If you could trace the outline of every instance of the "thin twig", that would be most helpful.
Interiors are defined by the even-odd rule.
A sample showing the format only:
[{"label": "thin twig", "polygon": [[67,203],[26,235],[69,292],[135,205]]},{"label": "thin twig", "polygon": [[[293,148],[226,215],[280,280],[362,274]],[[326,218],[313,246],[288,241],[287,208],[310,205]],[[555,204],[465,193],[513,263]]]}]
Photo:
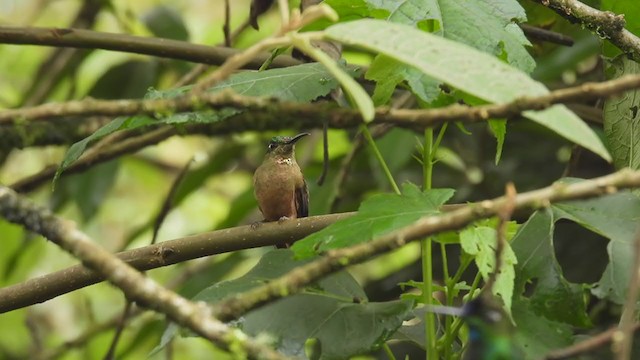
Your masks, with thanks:
[{"label": "thin twig", "polygon": [[525,35],[530,39],[554,43],[565,46],[571,46],[574,44],[574,40],[570,36],[552,31],[544,29],[538,27],[525,24],[519,24]]},{"label": "thin twig", "polygon": [[[542,360],[557,360],[572,359],[578,356],[578,355],[590,352],[611,342],[618,330],[619,329],[614,327],[598,334],[587,339],[571,345],[565,348],[554,350],[547,354]],[[633,331],[638,331],[640,328],[640,323],[635,323],[633,326]]]},{"label": "thin twig", "polygon": [[[182,60],[212,65],[220,65],[233,56],[242,52],[235,49],[223,47],[215,47],[190,43],[183,41],[159,38],[143,37],[121,34],[97,32],[83,29],[75,29],[28,27],[16,27],[0,26],[0,43],[10,44],[37,45],[108,50],[142,54],[159,57]],[[257,52],[252,59],[248,59],[243,65],[251,69],[258,69],[271,54]],[[286,67],[301,64],[297,59],[284,55],[275,58],[272,67]]]},{"label": "thin twig", "polygon": [[506,234],[508,223],[510,220],[515,209],[516,191],[514,184],[510,182],[505,186],[505,197],[506,201],[503,208],[498,211],[498,222],[496,235],[495,262],[495,266],[494,270],[490,275],[485,286],[485,288],[488,293],[492,293],[495,284],[498,277],[502,270],[504,250],[507,246],[507,241]]}]

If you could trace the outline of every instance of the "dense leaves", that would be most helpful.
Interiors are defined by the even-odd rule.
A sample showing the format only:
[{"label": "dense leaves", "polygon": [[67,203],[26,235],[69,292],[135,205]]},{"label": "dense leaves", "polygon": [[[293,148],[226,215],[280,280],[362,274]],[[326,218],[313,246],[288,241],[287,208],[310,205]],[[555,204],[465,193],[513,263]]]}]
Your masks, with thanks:
[{"label": "dense leaves", "polygon": [[422,192],[413,184],[404,184],[402,195],[388,194],[382,194],[374,196],[362,203],[357,214],[352,217],[340,221],[295,243],[292,248],[298,258],[307,258],[330,249],[340,248],[364,242],[407,225],[426,215],[434,215],[439,213],[439,207],[447,201],[453,195],[454,191],[450,189],[435,189]]},{"label": "dense leaves", "polygon": [[[305,354],[305,345],[309,339],[315,339],[318,359],[338,359],[366,352],[378,347],[399,327],[412,308],[411,302],[403,301],[379,302],[369,302],[363,290],[347,272],[341,272],[321,280],[299,295],[291,296],[246,314],[235,324],[250,335],[267,335],[283,353],[293,356],[301,356]],[[288,250],[275,250],[265,254],[257,265],[245,275],[235,280],[218,283],[203,290],[194,299],[213,303],[228,296],[247,290],[282,275],[307,261],[294,260],[292,252]],[[176,329],[170,327],[164,337],[164,344]]]}]

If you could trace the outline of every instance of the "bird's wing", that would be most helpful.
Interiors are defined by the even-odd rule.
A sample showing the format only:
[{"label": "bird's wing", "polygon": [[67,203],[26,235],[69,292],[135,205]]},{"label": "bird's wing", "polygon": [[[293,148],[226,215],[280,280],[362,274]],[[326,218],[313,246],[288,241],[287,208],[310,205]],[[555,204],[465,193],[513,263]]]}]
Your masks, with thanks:
[{"label": "bird's wing", "polygon": [[306,183],[303,179],[303,186],[295,189],[295,201],[297,217],[299,218],[303,217],[307,217],[309,214],[309,195],[308,188]]}]

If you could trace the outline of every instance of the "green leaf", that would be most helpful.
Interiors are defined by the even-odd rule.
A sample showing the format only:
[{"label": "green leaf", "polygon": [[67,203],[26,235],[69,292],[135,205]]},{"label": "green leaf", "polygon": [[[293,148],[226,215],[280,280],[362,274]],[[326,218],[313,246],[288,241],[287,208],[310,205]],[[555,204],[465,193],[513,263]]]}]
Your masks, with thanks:
[{"label": "green leaf", "polygon": [[[276,341],[276,349],[290,356],[303,356],[305,343],[311,338],[318,342],[321,355],[319,359],[339,359],[367,352],[377,348],[401,326],[402,322],[411,312],[412,303],[405,301],[374,303],[367,302],[366,295],[356,281],[346,272],[340,272],[323,279],[303,293],[285,298],[245,314],[236,324],[249,335],[256,336],[260,334],[269,336]],[[258,264],[244,276],[235,280],[215,284],[196,295],[193,300],[200,301],[215,302],[229,295],[234,295],[282,275],[308,261],[294,260],[291,250],[274,250],[264,255]],[[175,331],[175,327],[166,331],[161,344],[166,344]]]},{"label": "green leaf", "polygon": [[[497,103],[509,102],[521,97],[545,95],[549,92],[542,84],[535,81],[523,72],[511,67],[490,55],[476,50],[466,45],[449,40],[403,25],[368,19],[334,25],[326,30],[326,35],[329,39],[383,54],[417,68],[425,74],[486,101]],[[562,105],[556,105],[542,111],[526,111],[522,115],[552,130],[562,136],[592,151],[609,161],[610,156],[598,137],[582,120]]]},{"label": "green leaf", "polygon": [[163,5],[159,5],[154,7],[142,16],[142,21],[153,34],[155,37],[171,39],[185,41],[189,41],[189,33],[179,12],[170,7]]},{"label": "green leaf", "polygon": [[387,21],[425,29],[424,23],[428,24],[426,30],[454,41],[461,42],[487,53],[499,56],[505,52],[508,63],[528,73],[535,69],[535,62],[524,47],[530,44],[519,27],[513,21],[526,22],[526,15],[523,8],[515,0],[487,1],[471,1],[461,2],[457,0],[413,0],[395,1],[367,0],[371,7],[388,10]]},{"label": "green leaf", "polygon": [[352,104],[359,110],[364,121],[369,122],[373,120],[375,113],[373,102],[367,92],[346,72],[338,65],[338,63],[323,51],[312,45],[310,41],[304,38],[293,38],[293,44],[305,53],[324,65],[328,71],[332,74],[334,78],[338,80],[344,91],[351,100]]},{"label": "green leaf", "polygon": [[[613,162],[617,168],[629,167],[633,169],[640,169],[640,93],[637,89],[625,92],[622,96],[611,97],[607,98],[604,103],[603,116],[604,125],[603,123],[604,132],[608,147],[613,157]],[[629,59],[625,56],[621,55],[612,61],[607,72],[607,79],[614,79],[619,78],[625,75],[640,74],[640,64]]]},{"label": "green leaf", "polygon": [[598,297],[608,299],[622,305],[625,300],[629,281],[633,267],[634,241],[638,228],[638,219],[640,219],[640,199],[635,195],[629,192],[623,192],[594,199],[554,204],[553,209],[556,217],[571,220],[601,235],[610,239],[608,246],[609,263],[597,285],[592,291]]},{"label": "green leaf", "polygon": [[529,302],[525,299],[520,299],[514,302],[512,312],[514,320],[517,325],[515,333],[515,341],[524,352],[526,360],[536,360],[541,358],[541,356],[552,350],[567,347],[573,343],[572,330],[569,325],[553,321],[538,315],[533,311]]},{"label": "green leaf", "polygon": [[[313,63],[278,69],[273,69],[260,72],[244,72],[232,75],[229,79],[211,88],[209,92],[217,92],[230,89],[239,94],[247,96],[261,96],[274,97],[285,101],[308,102],[325,95],[337,87],[338,83],[321,64]],[[237,109],[222,109],[218,111],[208,111],[176,114],[158,115],[159,119],[153,119],[147,116],[120,117],[104,126],[88,137],[72,145],[67,152],[56,174],[55,181],[63,171],[80,157],[89,144],[119,130],[130,130],[149,125],[162,124],[192,123],[201,122],[207,123],[221,121],[242,111]],[[162,91],[150,89],[146,96],[147,99],[171,98],[186,94],[192,86],[186,86],[181,88]]]},{"label": "green leaf", "polygon": [[[460,232],[460,244],[465,253],[472,255],[479,270],[485,280],[489,278],[490,274],[494,272],[495,268],[495,252],[497,233],[494,228],[483,226],[474,226],[466,228]],[[504,249],[500,271],[493,286],[492,291],[495,295],[501,298],[507,311],[511,311],[511,305],[514,287],[515,275],[514,267],[517,262],[517,258],[507,241],[507,245]]]},{"label": "green leaf", "polygon": [[513,250],[518,260],[516,267],[516,281],[515,290],[516,296],[524,293],[526,284],[536,278],[536,286],[530,300],[530,306],[538,314],[543,315],[549,319],[582,327],[590,326],[591,322],[586,312],[586,306],[583,287],[569,282],[564,278],[561,268],[556,258],[553,244],[554,218],[550,210],[546,209],[534,213],[525,224],[520,227],[511,244]]},{"label": "green leaf", "polygon": [[403,81],[406,81],[412,92],[421,100],[426,103],[430,103],[439,97],[441,92],[439,86],[441,82],[423,74],[415,68],[406,65],[394,59],[384,55],[377,55],[365,75],[366,79],[376,81],[376,86],[372,99],[377,106],[386,104],[389,100],[394,91],[396,86]]},{"label": "green leaf", "polygon": [[317,253],[331,249],[340,248],[368,241],[376,237],[410,224],[423,216],[438,214],[440,206],[450,199],[455,190],[450,189],[437,189],[421,192],[414,184],[403,184],[402,195],[390,194],[381,194],[373,196],[362,203],[356,215],[338,222],[295,243],[292,248],[297,258],[309,258]]},{"label": "green leaf", "polygon": [[52,195],[53,208],[57,208],[68,199],[71,199],[77,206],[84,222],[91,220],[99,210],[112,187],[116,179],[118,173],[119,165],[119,161],[110,161],[93,167],[79,174],[75,174],[61,180],[56,189]]},{"label": "green leaf", "polygon": [[495,162],[496,166],[499,163],[502,153],[506,131],[506,119],[490,119],[488,122],[489,127],[497,142],[496,153],[495,158]]}]

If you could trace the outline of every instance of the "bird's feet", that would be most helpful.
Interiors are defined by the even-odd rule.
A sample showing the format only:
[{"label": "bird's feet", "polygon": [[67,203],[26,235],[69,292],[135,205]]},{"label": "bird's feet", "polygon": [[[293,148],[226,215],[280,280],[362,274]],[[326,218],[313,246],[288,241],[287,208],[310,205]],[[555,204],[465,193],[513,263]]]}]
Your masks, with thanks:
[{"label": "bird's feet", "polygon": [[253,230],[259,229],[258,228],[262,225],[263,221],[257,221],[252,223],[251,222],[250,227]]},{"label": "bird's feet", "polygon": [[278,219],[278,224],[281,224],[286,221],[290,219],[290,218],[286,216],[283,216]]}]

